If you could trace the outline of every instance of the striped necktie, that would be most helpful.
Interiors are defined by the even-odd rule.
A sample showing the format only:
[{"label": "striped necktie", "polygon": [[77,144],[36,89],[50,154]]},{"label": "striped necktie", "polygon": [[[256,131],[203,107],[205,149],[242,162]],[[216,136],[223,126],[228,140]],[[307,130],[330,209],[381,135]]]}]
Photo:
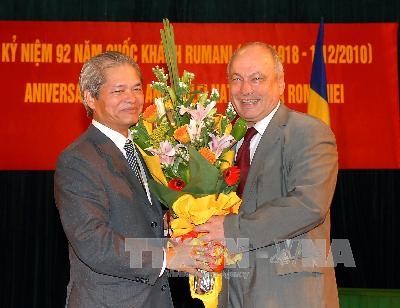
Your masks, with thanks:
[{"label": "striped necktie", "polygon": [[126,154],[128,162],[142,186],[145,191],[146,191],[144,184],[140,167],[138,159],[138,155],[134,145],[131,140],[128,139],[125,144],[124,147]]}]

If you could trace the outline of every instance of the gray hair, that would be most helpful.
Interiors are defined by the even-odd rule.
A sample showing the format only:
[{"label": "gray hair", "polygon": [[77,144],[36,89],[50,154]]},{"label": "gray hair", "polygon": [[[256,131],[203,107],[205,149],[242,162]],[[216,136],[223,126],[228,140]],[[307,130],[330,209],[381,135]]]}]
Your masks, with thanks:
[{"label": "gray hair", "polygon": [[255,42],[248,42],[240,46],[234,53],[230,59],[227,66],[227,72],[228,78],[229,80],[230,71],[232,63],[240,52],[250,47],[257,46],[265,49],[269,52],[272,57],[274,61],[274,67],[277,78],[284,74],[284,70],[282,62],[276,50],[270,45],[263,42],[253,41]]},{"label": "gray hair", "polygon": [[79,84],[82,100],[87,112],[88,117],[93,117],[93,111],[88,105],[86,100],[84,96],[84,91],[89,91],[92,97],[98,99],[101,87],[106,81],[106,77],[105,70],[114,67],[126,64],[131,65],[135,69],[139,76],[141,81],[143,82],[142,74],[138,65],[133,59],[126,55],[116,51],[106,51],[91,58],[85,62],[81,70],[79,78]]}]

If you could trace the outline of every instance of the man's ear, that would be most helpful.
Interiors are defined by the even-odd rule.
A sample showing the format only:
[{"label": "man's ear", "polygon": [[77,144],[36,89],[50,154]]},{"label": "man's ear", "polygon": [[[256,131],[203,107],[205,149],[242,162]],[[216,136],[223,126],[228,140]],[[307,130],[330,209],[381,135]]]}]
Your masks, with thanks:
[{"label": "man's ear", "polygon": [[284,90],[285,88],[285,84],[284,77],[283,75],[279,77],[278,80],[279,92],[280,96],[283,95]]},{"label": "man's ear", "polygon": [[84,97],[87,104],[92,110],[95,110],[95,100],[92,96],[90,92],[86,90],[84,93]]}]

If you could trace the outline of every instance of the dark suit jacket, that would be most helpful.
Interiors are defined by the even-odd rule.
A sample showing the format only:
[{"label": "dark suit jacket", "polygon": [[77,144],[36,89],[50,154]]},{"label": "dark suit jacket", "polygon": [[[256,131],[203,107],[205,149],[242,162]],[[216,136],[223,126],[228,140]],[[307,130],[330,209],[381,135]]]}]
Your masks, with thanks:
[{"label": "dark suit jacket", "polygon": [[333,265],[329,263],[330,231],[330,205],[335,187],[338,167],[336,143],[331,130],[320,121],[305,114],[293,111],[281,104],[262,137],[252,160],[243,195],[243,202],[237,215],[228,216],[224,223],[225,237],[230,238],[248,238],[250,252],[243,254],[248,264],[239,272],[233,270],[229,273],[230,279],[224,282],[224,289],[220,297],[220,307],[305,307],[338,307],[337,290]]},{"label": "dark suit jacket", "polygon": [[[69,243],[70,267],[70,280],[68,288],[67,307],[173,307],[166,274],[159,278],[163,262],[162,223],[162,210],[160,204],[154,199],[152,206],[122,153],[108,137],[91,125],[84,134],[60,155],[55,174],[55,198],[61,221]],[[142,248],[147,251],[140,254]]]}]

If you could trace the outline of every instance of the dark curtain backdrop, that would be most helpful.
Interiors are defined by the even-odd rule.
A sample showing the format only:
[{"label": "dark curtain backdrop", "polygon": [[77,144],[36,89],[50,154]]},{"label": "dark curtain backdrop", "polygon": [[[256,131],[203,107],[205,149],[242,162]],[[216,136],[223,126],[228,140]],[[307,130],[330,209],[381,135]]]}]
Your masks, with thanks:
[{"label": "dark curtain backdrop", "polygon": [[[2,274],[0,294],[0,307],[63,307],[69,268],[66,238],[61,227],[53,197],[53,171],[0,171],[0,221],[2,249],[0,255]],[[213,0],[193,1],[162,1],[140,0],[111,1],[103,0],[96,1],[72,0],[68,1],[42,0],[2,0],[0,6],[0,20],[80,20],[117,21],[152,21],[159,22],[166,16],[173,22],[318,22],[322,15],[326,22],[399,22],[400,12],[400,0],[295,1],[286,0],[270,1],[217,1]],[[349,239],[356,264],[356,268],[345,268],[341,264],[336,268],[338,287],[400,289],[400,272],[397,265],[400,255],[398,240],[400,225],[397,221],[400,217],[400,170],[340,170],[332,207],[332,239]],[[180,279],[173,279],[174,298],[178,307],[196,307],[196,303],[188,301],[186,284]],[[2,147],[8,146],[2,142]]]}]

